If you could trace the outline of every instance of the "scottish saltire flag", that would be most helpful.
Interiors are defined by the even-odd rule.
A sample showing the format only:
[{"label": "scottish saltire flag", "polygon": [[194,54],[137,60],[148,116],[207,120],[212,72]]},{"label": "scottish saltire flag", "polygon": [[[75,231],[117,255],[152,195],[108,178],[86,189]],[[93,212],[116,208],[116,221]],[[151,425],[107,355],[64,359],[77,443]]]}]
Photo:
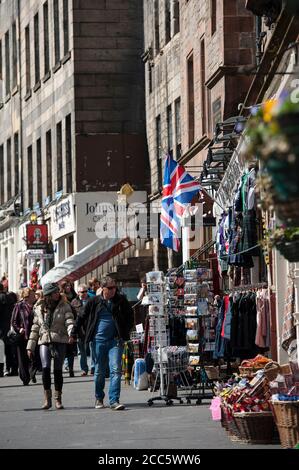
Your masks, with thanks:
[{"label": "scottish saltire flag", "polygon": [[188,205],[194,197],[201,189],[201,187],[199,183],[195,181],[193,177],[187,173],[182,165],[180,165],[168,155],[165,165],[163,187],[162,199],[160,235],[161,243],[165,246],[178,252],[180,244],[179,240],[181,223],[181,219]]}]

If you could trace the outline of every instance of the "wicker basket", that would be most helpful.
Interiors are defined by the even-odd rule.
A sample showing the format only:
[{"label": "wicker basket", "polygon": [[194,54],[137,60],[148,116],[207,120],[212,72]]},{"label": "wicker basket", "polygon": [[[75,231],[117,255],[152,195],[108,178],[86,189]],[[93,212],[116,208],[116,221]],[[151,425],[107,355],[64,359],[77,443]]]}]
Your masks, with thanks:
[{"label": "wicker basket", "polygon": [[294,448],[299,441],[299,402],[281,401],[272,403],[272,407],[274,418],[278,428],[282,448]]},{"label": "wicker basket", "polygon": [[231,441],[236,441],[241,442],[242,440],[241,435],[238,428],[235,420],[233,415],[229,413],[228,408],[222,405],[221,406],[221,424],[223,428],[227,431],[228,437],[229,437]]},{"label": "wicker basket", "polygon": [[279,243],[277,243],[276,247],[284,257],[286,259],[290,262],[298,262],[299,260],[299,240],[295,240],[291,242]]},{"label": "wicker basket", "polygon": [[205,366],[204,368],[207,376],[209,380],[214,380],[219,379],[219,369],[217,367],[213,366]]},{"label": "wicker basket", "polygon": [[251,444],[272,444],[275,440],[275,424],[272,412],[246,412],[242,413],[234,413],[234,417],[236,425],[238,429],[243,442],[245,441]]},{"label": "wicker basket", "polygon": [[277,362],[273,361],[272,361],[268,363],[267,363],[264,368],[264,374],[267,379],[271,382],[271,381],[275,380],[278,374],[281,370],[280,366]]},{"label": "wicker basket", "polygon": [[257,368],[255,367],[247,367],[239,366],[239,370],[240,374],[242,377],[246,377],[250,378],[254,377],[255,373],[264,368],[262,367]]}]

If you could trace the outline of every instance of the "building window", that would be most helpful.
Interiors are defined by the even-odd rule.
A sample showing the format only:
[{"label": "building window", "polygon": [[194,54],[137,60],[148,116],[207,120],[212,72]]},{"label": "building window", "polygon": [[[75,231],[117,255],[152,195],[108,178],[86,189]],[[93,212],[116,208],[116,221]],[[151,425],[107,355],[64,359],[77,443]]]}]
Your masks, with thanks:
[{"label": "building window", "polygon": [[217,0],[210,0],[210,5],[211,23],[211,35],[212,35],[216,32],[217,24]]},{"label": "building window", "polygon": [[32,209],[33,205],[33,170],[32,151],[32,145],[30,145],[27,149],[27,178],[28,186],[27,184],[28,192],[28,208]]},{"label": "building window", "polygon": [[160,50],[160,43],[159,24],[159,0],[154,0],[154,20],[155,26],[155,50],[156,54],[158,54]]},{"label": "building window", "polygon": [[11,166],[11,140],[10,137],[7,141],[7,161],[6,159],[7,167],[7,200],[10,200],[12,196],[12,188],[11,181],[12,177]]},{"label": "building window", "polygon": [[170,41],[171,37],[171,15],[170,4],[170,0],[165,0],[165,42],[166,44]]},{"label": "building window", "polygon": [[0,204],[3,204],[4,202],[4,148],[3,143],[0,147]]},{"label": "building window", "polygon": [[41,139],[39,138],[36,143],[36,157],[37,177],[37,203],[38,201],[41,207],[42,205],[42,164],[41,145]]},{"label": "building window", "polygon": [[10,55],[9,32],[8,30],[5,34],[5,65],[6,69],[5,86],[5,92],[7,96],[10,92]]},{"label": "building window", "polygon": [[39,21],[38,12],[34,17],[34,45],[35,65],[35,84],[39,82],[40,80],[40,59],[39,40]]},{"label": "building window", "polygon": [[63,0],[63,20],[64,40],[64,55],[66,55],[68,53],[69,49],[69,4],[68,0]]},{"label": "building window", "polygon": [[16,23],[14,22],[12,26],[12,57],[13,61],[12,66],[12,84],[13,90],[17,85],[17,46],[16,27]]},{"label": "building window", "polygon": [[176,137],[175,135],[176,141],[176,157],[177,161],[180,158],[181,154],[181,100],[179,97],[175,102],[175,129]]},{"label": "building window", "polygon": [[68,247],[68,251],[67,256],[69,257],[73,255],[74,253],[74,238],[73,234],[71,235],[67,238]]},{"label": "building window", "polygon": [[172,107],[170,104],[167,108],[167,121],[168,139],[168,152],[173,158],[173,133],[172,114]]},{"label": "building window", "polygon": [[2,56],[2,42],[0,39],[0,104],[4,103],[3,102],[3,73]]},{"label": "building window", "polygon": [[51,134],[51,130],[48,130],[46,134],[46,148],[47,168],[47,179],[46,177],[47,183],[47,196],[50,196],[52,200],[52,145]]},{"label": "building window", "polygon": [[205,135],[207,131],[206,109],[206,95],[205,74],[205,41],[206,40],[202,39],[200,45],[200,50],[201,72],[201,94],[202,116],[202,134]]},{"label": "building window", "polygon": [[195,133],[194,108],[194,70],[193,53],[187,58],[187,75],[188,97],[188,135],[189,147],[194,143]]},{"label": "building window", "polygon": [[177,0],[173,0],[173,35],[176,35],[180,30],[180,8],[179,1]]},{"label": "building window", "polygon": [[56,125],[56,146],[57,166],[57,182],[56,191],[61,191],[63,188],[63,177],[62,156],[62,124],[61,122]]},{"label": "building window", "polygon": [[148,62],[148,77],[149,89],[149,93],[152,93],[153,89],[153,73],[152,68],[153,68],[150,62]]},{"label": "building window", "polygon": [[66,116],[65,129],[65,134],[66,156],[66,186],[67,184],[66,191],[69,193],[73,192],[72,191],[72,143],[71,122],[71,116],[70,114]]},{"label": "building window", "polygon": [[162,186],[162,150],[161,131],[161,117],[160,115],[156,117],[156,154],[157,168],[157,172],[158,188],[159,190]]},{"label": "building window", "polygon": [[26,93],[28,93],[31,88],[31,73],[30,66],[31,68],[30,48],[30,35],[29,24],[25,29],[25,46],[26,66]]},{"label": "building window", "polygon": [[44,72],[45,76],[49,71],[50,67],[49,44],[49,19],[48,2],[45,2],[43,6],[43,12],[44,32]]},{"label": "building window", "polygon": [[19,192],[19,138],[18,133],[15,133],[14,136],[14,169],[15,181],[14,192],[16,196]]},{"label": "building window", "polygon": [[59,62],[60,58],[60,41],[59,20],[59,9],[58,0],[54,0],[53,6],[54,24],[54,47],[55,65]]}]

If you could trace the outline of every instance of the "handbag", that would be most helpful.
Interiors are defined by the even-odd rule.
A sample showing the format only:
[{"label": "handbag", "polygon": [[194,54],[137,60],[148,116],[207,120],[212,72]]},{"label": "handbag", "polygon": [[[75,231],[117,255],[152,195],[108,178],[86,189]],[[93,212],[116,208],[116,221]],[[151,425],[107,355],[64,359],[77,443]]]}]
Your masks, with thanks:
[{"label": "handbag", "polygon": [[17,345],[20,344],[23,338],[23,335],[18,332],[16,332],[12,325],[10,328],[10,329],[7,334],[7,337],[9,344],[13,345]]}]

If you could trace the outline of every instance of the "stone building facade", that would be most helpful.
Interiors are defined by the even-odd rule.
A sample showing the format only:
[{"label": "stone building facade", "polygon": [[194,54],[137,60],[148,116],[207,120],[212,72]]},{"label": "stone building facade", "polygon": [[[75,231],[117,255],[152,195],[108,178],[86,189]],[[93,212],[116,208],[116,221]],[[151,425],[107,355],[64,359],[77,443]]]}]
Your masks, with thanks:
[{"label": "stone building facade", "polygon": [[[150,160],[152,192],[151,196],[152,200],[160,200],[164,157],[168,151],[195,177],[199,177],[207,152],[207,147],[213,138],[216,123],[238,114],[238,106],[245,97],[251,79],[242,72],[244,68],[253,66],[255,62],[255,26],[254,19],[246,9],[244,0],[162,0],[158,1],[144,0],[145,54],[144,52],[146,91],[147,136]],[[157,269],[164,250],[157,239],[155,242],[155,265]],[[211,227],[201,231],[200,245],[212,238]],[[204,211],[209,211],[211,204],[207,198]],[[167,257],[170,266],[173,262],[170,252]]]},{"label": "stone building facade", "polygon": [[[0,130],[0,237],[3,243],[0,260],[0,272],[11,270],[10,278],[16,276],[11,260],[12,246],[8,254],[8,238],[14,243],[17,227],[28,219],[28,214],[34,210],[43,220],[47,219],[48,207],[54,204],[56,199],[71,193],[106,191],[118,191],[123,184],[129,182],[135,190],[146,190],[148,182],[147,171],[148,166],[145,133],[144,92],[144,72],[141,57],[143,50],[143,24],[142,3],[138,0],[1,0],[0,8]],[[65,252],[66,257],[76,249],[72,244]]]}]

